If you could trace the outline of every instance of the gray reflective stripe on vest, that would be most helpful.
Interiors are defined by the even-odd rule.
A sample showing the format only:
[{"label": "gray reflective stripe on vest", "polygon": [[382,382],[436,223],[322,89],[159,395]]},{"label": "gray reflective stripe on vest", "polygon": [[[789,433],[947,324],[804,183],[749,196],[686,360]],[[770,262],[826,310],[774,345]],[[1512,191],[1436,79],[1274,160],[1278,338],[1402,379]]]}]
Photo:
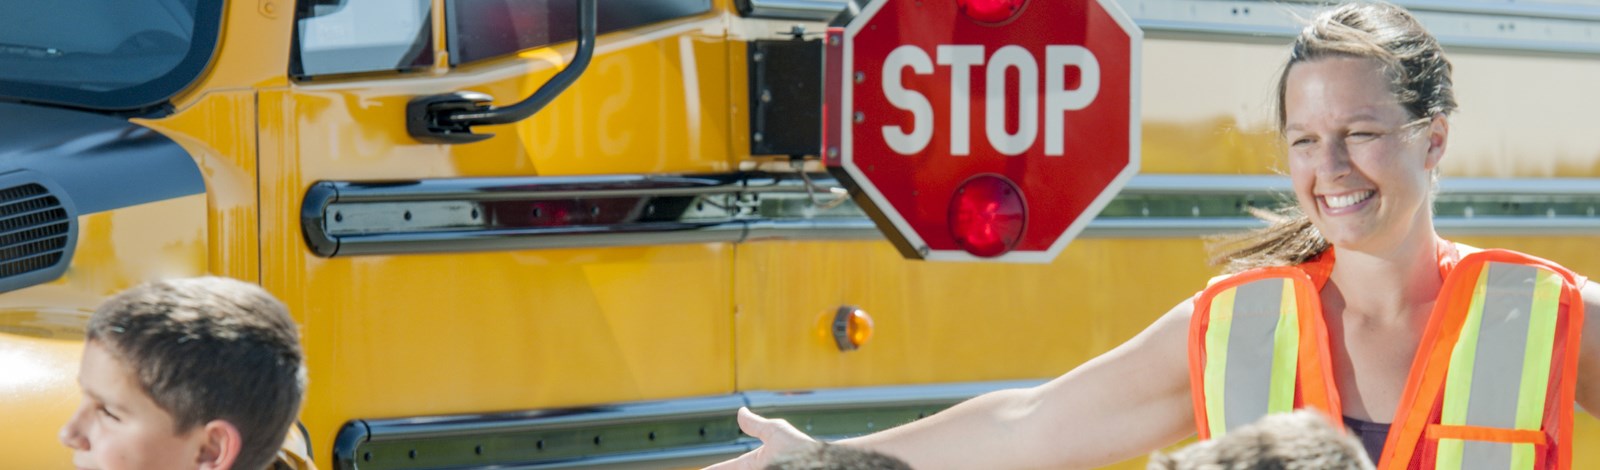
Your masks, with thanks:
[{"label": "gray reflective stripe on vest", "polygon": [[1285,279],[1280,278],[1255,281],[1237,287],[1228,340],[1224,400],[1225,429],[1230,430],[1250,424],[1267,414],[1275,344],[1274,335],[1280,316]]},{"label": "gray reflective stripe on vest", "polygon": [[[1519,382],[1510,378],[1521,376],[1531,309],[1536,267],[1489,262],[1485,297],[1466,421],[1467,425],[1512,429],[1515,424]],[[1464,443],[1463,464],[1464,469],[1508,469],[1511,462],[1511,444],[1471,441]]]},{"label": "gray reflective stripe on vest", "polygon": [[[1502,429],[1515,429],[1520,389],[1519,379],[1523,375],[1538,269],[1531,266],[1492,262],[1485,265],[1481,308],[1473,350],[1470,387],[1467,392],[1465,417],[1460,424]],[[1460,468],[1466,470],[1502,470],[1512,468],[1513,443],[1470,441],[1462,442]],[[1457,351],[1464,351],[1465,344],[1458,344]],[[1450,400],[1452,394],[1447,389],[1446,400]]]}]

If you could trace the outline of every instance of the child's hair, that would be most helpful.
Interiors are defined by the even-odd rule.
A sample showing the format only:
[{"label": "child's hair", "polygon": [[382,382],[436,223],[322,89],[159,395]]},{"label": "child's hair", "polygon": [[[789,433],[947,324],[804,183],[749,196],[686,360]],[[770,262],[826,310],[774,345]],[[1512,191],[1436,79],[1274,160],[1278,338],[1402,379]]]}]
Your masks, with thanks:
[{"label": "child's hair", "polygon": [[1373,467],[1362,446],[1357,440],[1334,429],[1323,415],[1310,411],[1268,415],[1255,423],[1236,429],[1219,438],[1194,444],[1168,456],[1158,452],[1152,455],[1147,465],[1149,470],[1369,470]]},{"label": "child's hair", "polygon": [[300,409],[306,380],[297,328],[284,305],[258,286],[225,278],[209,277],[149,282],[118,294],[99,307],[88,324],[86,339],[107,348],[133,371],[140,386],[159,406],[173,416],[178,434],[221,418],[238,429],[243,442],[234,467],[244,469],[262,469],[271,463]]},{"label": "child's hair", "polygon": [[849,446],[829,444],[825,443],[809,449],[781,456],[765,467],[765,470],[909,470],[912,468],[905,462],[892,456],[869,450]]}]

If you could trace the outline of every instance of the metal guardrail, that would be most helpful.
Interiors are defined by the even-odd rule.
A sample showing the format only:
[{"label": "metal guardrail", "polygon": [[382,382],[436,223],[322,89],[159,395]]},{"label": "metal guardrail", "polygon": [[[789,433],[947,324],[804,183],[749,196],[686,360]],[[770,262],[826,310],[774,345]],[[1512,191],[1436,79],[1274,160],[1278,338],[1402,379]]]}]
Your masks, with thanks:
[{"label": "metal guardrail", "polygon": [[[1600,53],[1600,4],[1584,5],[1570,3],[1403,0],[1396,3],[1409,9],[1445,46],[1508,51],[1588,55]],[[1119,0],[1120,4],[1135,20],[1138,25],[1155,36],[1162,34],[1190,34],[1271,38],[1290,38],[1299,33],[1305,21],[1326,5],[1322,2],[1295,0],[1270,2],[1195,0]]]},{"label": "metal guardrail", "polygon": [[850,0],[742,0],[737,3],[744,14],[752,17],[763,18],[826,21],[844,9]]},{"label": "metal guardrail", "polygon": [[[1522,1],[1396,0],[1396,4],[1406,7],[1446,46],[1498,50],[1585,55],[1600,55],[1600,3]],[[1165,34],[1268,38],[1277,42],[1299,33],[1305,19],[1314,16],[1327,2],[1318,0],[1231,1],[1221,0],[1117,0],[1118,4],[1133,18],[1138,26],[1156,38]],[[747,16],[762,18],[825,21],[843,9],[850,0],[747,0],[740,3]]]}]

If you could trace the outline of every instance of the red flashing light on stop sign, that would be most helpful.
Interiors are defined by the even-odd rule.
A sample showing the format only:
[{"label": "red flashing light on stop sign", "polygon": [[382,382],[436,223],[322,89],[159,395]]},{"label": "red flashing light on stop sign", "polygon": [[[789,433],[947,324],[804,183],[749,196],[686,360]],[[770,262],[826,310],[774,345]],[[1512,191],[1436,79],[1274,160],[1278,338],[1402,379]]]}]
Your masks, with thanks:
[{"label": "red flashing light on stop sign", "polygon": [[1002,23],[1020,13],[1027,0],[958,0],[957,4],[963,14],[981,23]]},{"label": "red flashing light on stop sign", "polygon": [[974,176],[959,187],[951,201],[949,211],[950,227],[954,238],[963,249],[975,256],[988,258],[1002,255],[1010,251],[1021,238],[1026,222],[1026,207],[1020,192],[1013,183],[1001,176],[986,174]]}]

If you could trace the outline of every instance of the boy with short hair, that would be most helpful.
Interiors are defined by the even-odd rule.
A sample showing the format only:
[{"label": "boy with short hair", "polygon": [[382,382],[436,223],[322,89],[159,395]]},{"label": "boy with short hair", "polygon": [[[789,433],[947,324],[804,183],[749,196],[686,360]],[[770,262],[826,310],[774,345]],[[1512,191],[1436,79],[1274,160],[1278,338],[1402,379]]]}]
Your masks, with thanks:
[{"label": "boy with short hair", "polygon": [[1148,470],[1370,470],[1374,467],[1360,442],[1332,427],[1325,416],[1313,411],[1302,410],[1291,413],[1270,414],[1253,423],[1234,430],[1221,437],[1187,446],[1169,456],[1158,452],[1152,455],[1147,465]]},{"label": "boy with short hair", "polygon": [[84,402],[60,432],[60,440],[74,451],[73,462],[77,468],[118,469],[265,469],[274,461],[300,409],[306,381],[297,328],[283,304],[257,286],[229,279],[211,277],[150,282],[119,294],[100,306],[90,319],[79,377]]},{"label": "boy with short hair", "polygon": [[826,443],[779,457],[766,467],[765,470],[912,470],[909,465],[896,457],[862,448]]}]

